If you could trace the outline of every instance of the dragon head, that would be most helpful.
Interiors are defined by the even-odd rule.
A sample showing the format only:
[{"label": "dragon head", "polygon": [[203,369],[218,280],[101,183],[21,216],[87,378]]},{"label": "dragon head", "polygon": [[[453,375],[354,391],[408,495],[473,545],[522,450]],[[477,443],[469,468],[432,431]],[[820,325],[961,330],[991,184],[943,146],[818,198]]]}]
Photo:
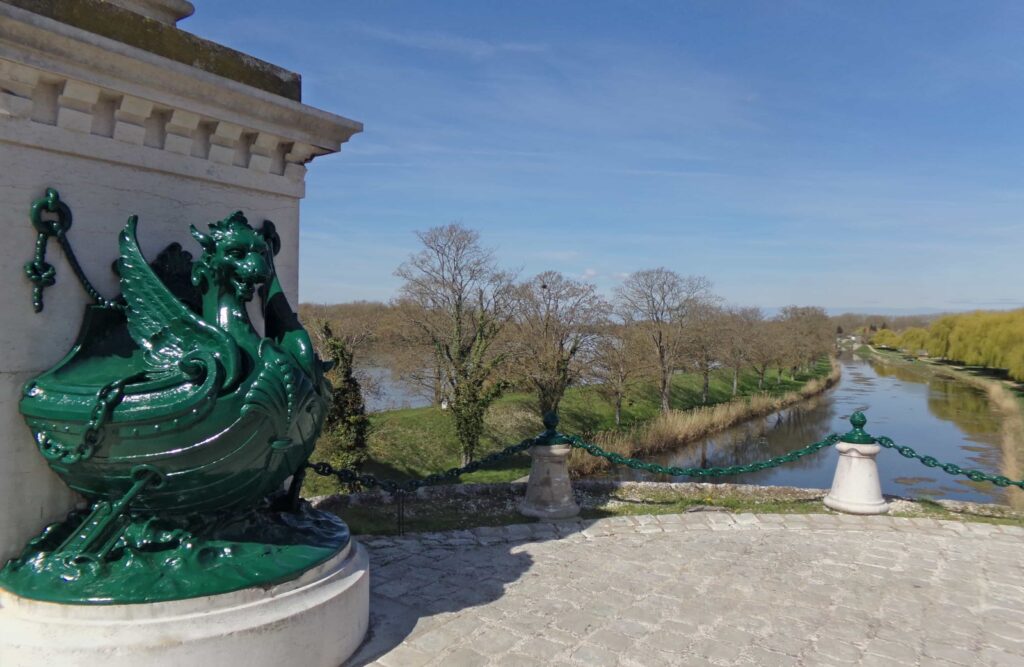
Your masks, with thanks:
[{"label": "dragon head", "polygon": [[204,280],[232,292],[242,301],[248,301],[253,298],[257,285],[267,282],[272,276],[272,269],[268,257],[268,246],[263,235],[252,228],[242,212],[236,212],[227,218],[211,224],[209,233],[205,233],[192,226],[190,232],[203,248],[203,253],[193,267],[192,276],[193,284],[201,287]]}]

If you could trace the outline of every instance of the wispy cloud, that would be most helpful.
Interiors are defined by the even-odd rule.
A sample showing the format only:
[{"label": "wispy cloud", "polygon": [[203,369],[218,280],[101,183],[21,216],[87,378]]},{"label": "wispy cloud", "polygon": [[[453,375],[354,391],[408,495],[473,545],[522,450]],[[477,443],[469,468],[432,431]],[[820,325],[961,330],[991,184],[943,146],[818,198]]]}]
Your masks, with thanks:
[{"label": "wispy cloud", "polygon": [[534,257],[538,259],[562,262],[576,259],[581,254],[576,250],[545,250],[534,253]]},{"label": "wispy cloud", "polygon": [[348,26],[362,35],[407,48],[436,52],[442,52],[477,59],[489,58],[502,54],[533,54],[544,53],[548,48],[543,44],[509,41],[496,41],[450,34],[441,32],[386,29],[370,25],[356,23]]}]

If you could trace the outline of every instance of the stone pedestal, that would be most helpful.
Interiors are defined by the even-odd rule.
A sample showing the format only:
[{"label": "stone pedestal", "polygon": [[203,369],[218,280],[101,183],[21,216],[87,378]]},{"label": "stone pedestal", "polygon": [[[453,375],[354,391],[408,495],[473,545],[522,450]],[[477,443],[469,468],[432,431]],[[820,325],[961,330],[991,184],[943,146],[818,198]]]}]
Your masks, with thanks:
[{"label": "stone pedestal", "polygon": [[575,500],[568,470],[568,458],[573,448],[565,443],[547,446],[534,446],[528,450],[532,460],[531,469],[525,498],[519,509],[521,514],[542,519],[559,519],[572,517],[579,514],[580,509]]},{"label": "stone pedestal", "polygon": [[188,665],[237,665],[247,667],[279,667],[286,664],[307,667],[338,667],[360,644],[368,627],[369,577],[366,551],[352,541],[338,555],[294,580],[267,588],[252,588],[228,594],[153,604],[117,605],[63,605],[28,600],[0,590],[0,665],[7,667],[37,667],[43,664],[64,667],[182,667]]},{"label": "stone pedestal", "polygon": [[876,444],[840,442],[835,446],[839,454],[833,483],[831,489],[824,499],[824,503],[827,507],[841,512],[864,515],[883,514],[889,512],[889,506],[882,497],[876,459],[881,447]]}]

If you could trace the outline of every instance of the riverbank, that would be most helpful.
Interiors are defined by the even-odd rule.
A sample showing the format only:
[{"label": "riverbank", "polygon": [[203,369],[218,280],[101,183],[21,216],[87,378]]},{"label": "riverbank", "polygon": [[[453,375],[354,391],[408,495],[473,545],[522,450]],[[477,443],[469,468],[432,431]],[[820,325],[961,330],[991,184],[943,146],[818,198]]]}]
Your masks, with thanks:
[{"label": "riverbank", "polygon": [[[873,358],[885,364],[903,364],[913,366],[925,371],[969,384],[984,391],[1000,424],[1000,450],[1002,454],[1001,474],[1015,480],[1024,479],[1024,388],[1021,384],[995,374],[989,369],[961,366],[941,361],[915,357],[894,351],[882,350],[866,345],[855,351],[859,355]],[[1024,491],[1010,488],[1009,499],[1010,505],[1018,509],[1024,509]]]},{"label": "riverbank", "polygon": [[[634,433],[645,424],[665,422],[659,427],[663,442],[681,425],[690,430],[680,434],[690,439],[698,432],[708,433],[757,415],[769,412],[825,390],[821,383],[833,384],[837,375],[835,365],[823,360],[805,372],[789,376],[772,371],[763,389],[759,389],[757,375],[751,371],[740,373],[737,397],[732,396],[732,373],[726,370],[712,372],[708,407],[701,405],[701,376],[694,373],[678,373],[673,377],[672,412],[668,417],[661,417],[657,388],[648,382],[638,383],[630,388],[623,401],[621,426],[616,428],[613,406],[592,386],[572,387],[566,394],[560,407],[560,431],[592,438],[601,433]],[[364,472],[391,479],[417,478],[459,466],[460,452],[451,416],[436,406],[386,411],[370,415],[369,461],[363,467]],[[540,433],[543,429],[531,394],[510,394],[499,399],[488,413],[485,432],[478,457]],[[462,483],[509,482],[529,474],[530,460],[526,454],[506,459],[501,466],[463,476]],[[326,495],[340,490],[335,480],[309,475],[305,488],[307,495]],[[311,461],[319,461],[318,453],[314,452]]]},{"label": "riverbank", "polygon": [[[774,413],[820,394],[835,385],[841,375],[841,366],[833,359],[828,359],[823,375],[809,379],[800,389],[780,395],[757,394],[719,405],[698,407],[687,411],[673,411],[659,415],[648,423],[637,426],[627,431],[597,433],[593,441],[607,451],[634,458],[649,456],[679,449],[695,441],[754,418]],[[570,458],[570,471],[575,477],[602,473],[611,467],[607,460],[591,456],[582,450],[574,450]]]}]

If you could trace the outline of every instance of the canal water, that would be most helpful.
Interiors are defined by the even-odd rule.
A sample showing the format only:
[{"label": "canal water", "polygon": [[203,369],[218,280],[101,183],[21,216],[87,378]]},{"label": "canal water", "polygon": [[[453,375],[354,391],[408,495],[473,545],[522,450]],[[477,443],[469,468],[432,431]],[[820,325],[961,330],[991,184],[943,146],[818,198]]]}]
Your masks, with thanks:
[{"label": "canal water", "polygon": [[[984,392],[973,385],[929,373],[927,369],[881,362],[849,355],[840,358],[842,378],[835,388],[802,404],[762,418],[755,419],[673,452],[654,457],[661,464],[679,466],[726,466],[770,458],[825,438],[829,433],[850,431],[849,416],[856,411],[863,411],[869,420],[866,429],[870,434],[890,436],[897,444],[910,446],[941,461],[1001,474],[1000,421],[995,415]],[[988,483],[975,483],[961,476],[955,477],[883,448],[878,458],[883,493],[921,498],[940,498],[984,502],[1006,502],[1006,491]],[[831,487],[837,453],[831,447],[778,468],[717,480],[723,482],[820,488]],[[623,479],[655,479],[654,475],[622,468],[618,476]],[[693,481],[688,477],[670,481]]]}]

